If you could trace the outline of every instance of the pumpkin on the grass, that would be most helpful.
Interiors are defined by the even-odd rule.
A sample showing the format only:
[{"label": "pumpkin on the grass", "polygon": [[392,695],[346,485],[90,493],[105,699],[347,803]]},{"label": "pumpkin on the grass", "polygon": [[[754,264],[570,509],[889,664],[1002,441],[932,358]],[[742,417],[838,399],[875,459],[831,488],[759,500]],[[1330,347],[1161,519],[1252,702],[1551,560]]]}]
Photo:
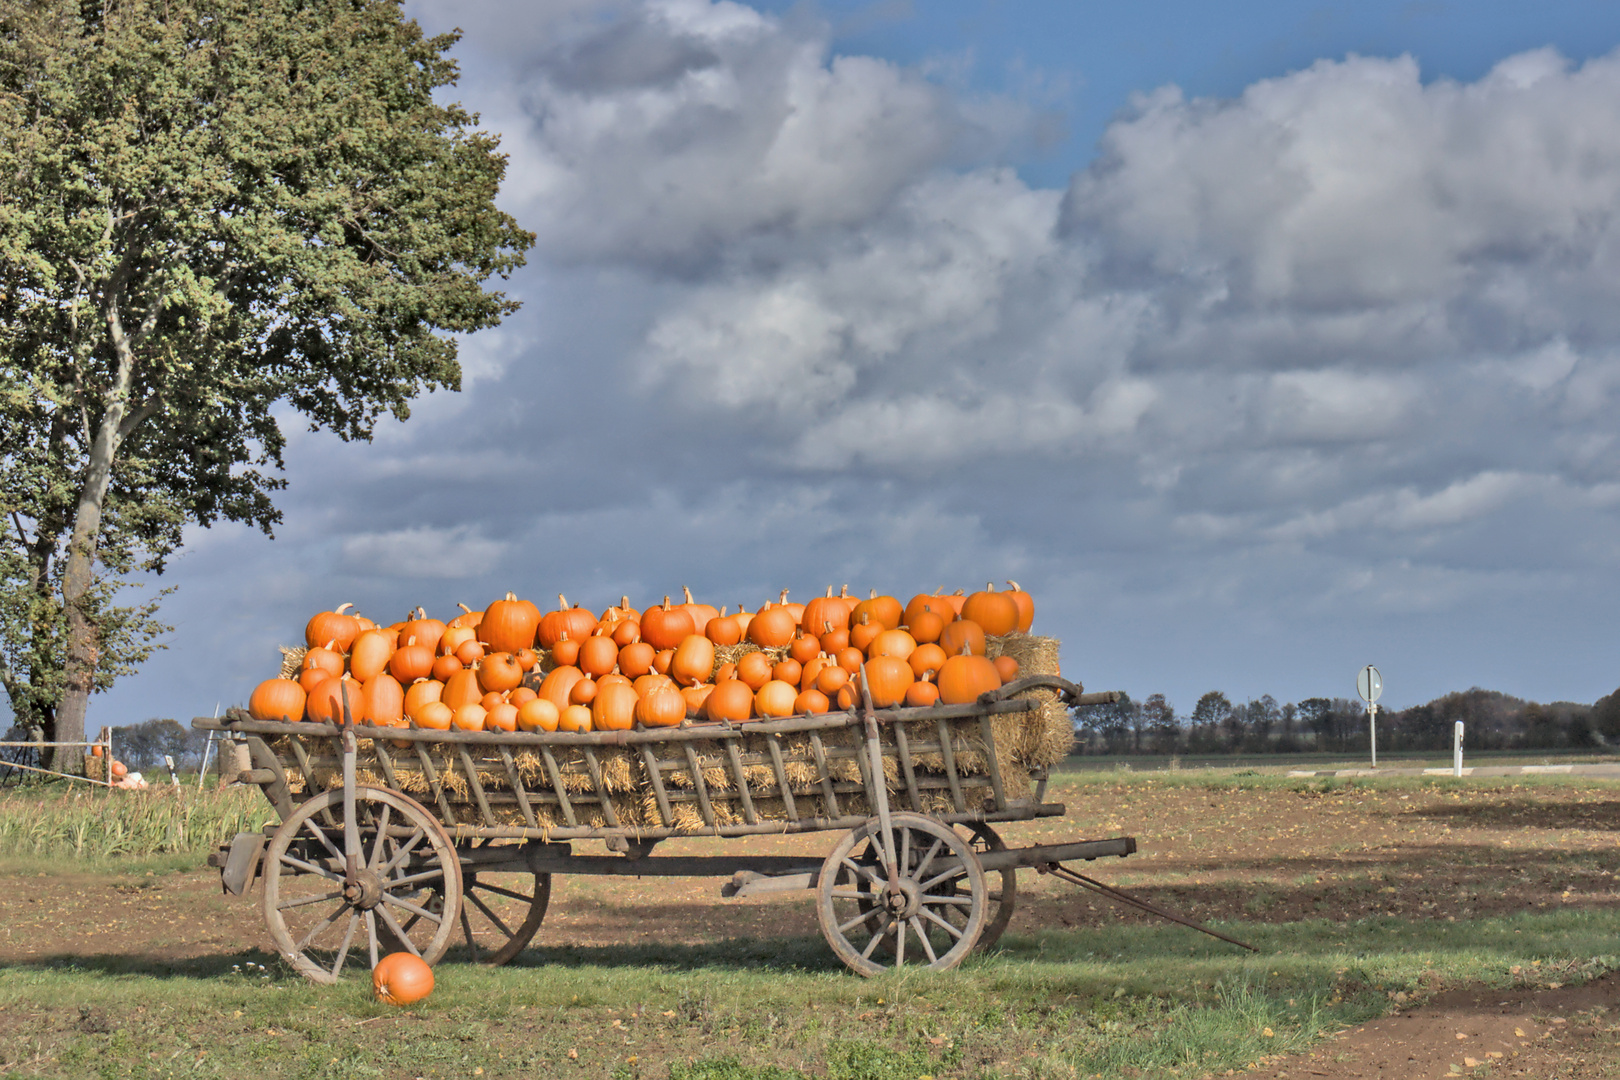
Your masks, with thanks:
[{"label": "pumpkin on the grass", "polygon": [[382,958],[372,972],[373,988],[378,1000],[390,1005],[401,1006],[413,1004],[427,997],[434,989],[435,981],[432,968],[418,956],[409,952],[394,952]]}]

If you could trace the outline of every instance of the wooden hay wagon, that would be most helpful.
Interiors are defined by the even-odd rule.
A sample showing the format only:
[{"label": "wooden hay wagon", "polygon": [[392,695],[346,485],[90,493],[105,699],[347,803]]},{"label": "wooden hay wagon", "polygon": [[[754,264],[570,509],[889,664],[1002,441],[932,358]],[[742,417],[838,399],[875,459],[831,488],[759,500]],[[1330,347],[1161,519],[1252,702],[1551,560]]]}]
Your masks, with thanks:
[{"label": "wooden hay wagon", "polygon": [[[405,948],[433,964],[458,944],[485,962],[504,964],[526,947],[545,917],[553,874],[724,877],[727,897],[795,889],[814,889],[821,932],[843,963],[864,976],[909,963],[944,971],[999,938],[1015,910],[1017,869],[1134,853],[1131,836],[1009,849],[995,830],[998,823],[1062,815],[1063,805],[1045,802],[1046,767],[1023,768],[1007,750],[1021,713],[1115,700],[1051,675],[1016,680],[972,704],[876,710],[867,699],[857,710],[741,724],[701,723],[666,729],[579,733],[469,732],[255,721],[238,711],[192,724],[245,740],[252,765],[239,779],[259,786],[281,816],[280,825],[240,835],[211,858],[229,892],[239,895],[260,879],[265,922],[286,962],[313,981],[334,982],[353,952],[374,963],[384,954]],[[824,859],[779,855],[655,856],[655,844],[677,837],[752,837],[810,832],[839,833]],[[575,854],[575,841],[604,840],[607,854]]]}]

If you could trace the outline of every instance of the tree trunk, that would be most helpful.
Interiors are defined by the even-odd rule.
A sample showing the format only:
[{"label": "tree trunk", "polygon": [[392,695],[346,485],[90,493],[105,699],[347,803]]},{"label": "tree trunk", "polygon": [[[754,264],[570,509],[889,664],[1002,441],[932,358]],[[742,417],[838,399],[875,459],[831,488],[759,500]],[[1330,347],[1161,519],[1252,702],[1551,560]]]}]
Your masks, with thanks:
[{"label": "tree trunk", "polygon": [[[104,504],[109,486],[114,459],[134,417],[129,414],[128,401],[134,366],[133,348],[113,302],[106,307],[108,337],[118,359],[117,376],[105,399],[103,415],[91,446],[88,467],[76,508],[73,529],[63,568],[63,598],[67,623],[63,693],[55,713],[53,740],[59,742],[84,742],[88,702],[101,656],[99,630],[86,608],[85,599],[95,579],[95,565]],[[50,766],[58,772],[83,775],[83,746],[58,746]]]}]

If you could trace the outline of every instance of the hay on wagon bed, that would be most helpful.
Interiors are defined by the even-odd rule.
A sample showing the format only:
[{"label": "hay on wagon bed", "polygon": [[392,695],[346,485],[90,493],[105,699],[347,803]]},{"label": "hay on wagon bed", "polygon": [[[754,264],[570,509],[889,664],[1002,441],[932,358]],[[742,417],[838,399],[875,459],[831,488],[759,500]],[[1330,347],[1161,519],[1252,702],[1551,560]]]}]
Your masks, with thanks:
[{"label": "hay on wagon bed", "polygon": [[277,646],[282,656],[279,677],[283,679],[297,679],[302,669],[302,662],[308,651],[308,646],[297,646],[293,647]]}]

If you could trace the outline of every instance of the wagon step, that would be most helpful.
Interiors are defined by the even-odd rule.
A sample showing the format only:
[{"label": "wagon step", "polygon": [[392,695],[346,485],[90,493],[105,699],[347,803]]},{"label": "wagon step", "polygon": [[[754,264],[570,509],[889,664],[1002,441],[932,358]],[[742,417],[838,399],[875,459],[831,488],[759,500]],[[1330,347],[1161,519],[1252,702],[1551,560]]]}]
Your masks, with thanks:
[{"label": "wagon step", "polygon": [[[988,873],[1020,868],[1041,867],[1072,860],[1090,861],[1103,857],[1125,857],[1137,851],[1134,836],[1108,839],[995,850],[979,853],[978,858],[983,870]],[[821,867],[807,869],[794,869],[773,873],[768,870],[742,870],[733,875],[732,880],[722,887],[722,895],[728,897],[816,888]],[[945,872],[957,863],[954,859],[942,857],[936,861],[938,872]]]}]

